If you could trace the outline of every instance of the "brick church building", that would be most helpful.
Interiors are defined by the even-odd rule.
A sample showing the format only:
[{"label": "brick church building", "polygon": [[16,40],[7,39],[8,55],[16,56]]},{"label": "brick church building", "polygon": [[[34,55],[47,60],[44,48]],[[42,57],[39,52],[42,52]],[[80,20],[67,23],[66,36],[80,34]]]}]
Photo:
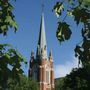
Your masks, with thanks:
[{"label": "brick church building", "polygon": [[55,86],[54,88],[54,74],[53,63],[52,52],[51,50],[48,58],[47,54],[47,50],[46,39],[45,31],[44,18],[44,14],[42,13],[41,19],[40,30],[38,43],[37,48],[36,55],[35,57],[33,50],[31,53],[31,57],[30,61],[29,65],[30,63],[29,68],[29,74],[28,72],[29,76],[30,77],[37,81],[38,83],[39,81],[39,84],[40,90],[54,90]]}]

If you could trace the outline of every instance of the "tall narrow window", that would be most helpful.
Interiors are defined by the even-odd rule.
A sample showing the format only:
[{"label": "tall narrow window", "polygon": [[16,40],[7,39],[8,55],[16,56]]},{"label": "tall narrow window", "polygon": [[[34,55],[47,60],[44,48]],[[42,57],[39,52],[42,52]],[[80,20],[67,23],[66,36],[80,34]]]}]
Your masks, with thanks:
[{"label": "tall narrow window", "polygon": [[46,83],[50,84],[50,71],[48,69],[46,72]]},{"label": "tall narrow window", "polygon": [[36,82],[37,81],[38,75],[38,68],[39,67],[35,66],[33,68],[33,78]]}]

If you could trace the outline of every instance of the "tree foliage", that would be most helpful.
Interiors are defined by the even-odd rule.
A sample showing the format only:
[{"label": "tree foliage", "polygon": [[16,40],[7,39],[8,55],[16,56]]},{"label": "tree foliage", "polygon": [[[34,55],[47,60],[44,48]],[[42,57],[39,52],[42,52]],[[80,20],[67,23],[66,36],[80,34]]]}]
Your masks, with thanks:
[{"label": "tree foliage", "polygon": [[[17,24],[15,20],[14,21],[15,15],[14,17],[13,10],[14,8],[12,4],[11,5],[11,0],[0,0],[0,34],[6,35],[10,27],[11,29],[11,27],[14,28],[15,33],[17,29]],[[12,1],[13,1],[14,0],[12,0]]]},{"label": "tree foliage", "polygon": [[77,25],[81,23],[83,23],[82,30],[81,29],[82,39],[83,37],[82,44],[81,42],[78,46],[77,44],[76,47],[74,51],[75,51],[75,56],[78,57],[79,61],[79,63],[82,62],[82,65],[85,66],[86,64],[90,64],[90,2],[89,0],[83,1],[85,0],[62,0],[59,2],[57,2],[53,9],[58,17],[59,18],[63,17],[61,16],[64,15],[65,15],[64,19],[61,20],[61,19],[58,21],[58,26],[56,34],[58,40],[61,42],[66,41],[64,40],[69,40],[71,36],[72,32],[72,29],[71,31],[70,26],[65,19],[71,16],[76,23]]},{"label": "tree foliage", "polygon": [[57,80],[59,82],[56,82],[55,87],[56,87],[55,90],[89,90],[90,88],[90,70],[88,70],[85,68],[78,68],[80,69],[74,68],[70,74],[65,77],[62,78]]},{"label": "tree foliage", "polygon": [[[7,82],[8,78],[12,78],[12,79],[16,78],[18,81],[20,78],[20,76],[18,75],[23,74],[23,71],[21,67],[21,63],[25,63],[26,65],[26,61],[23,60],[25,60],[21,54],[10,45],[6,44],[0,44],[0,88],[4,89],[5,90],[7,86]],[[4,34],[2,35],[6,36],[8,31],[10,28],[15,28],[11,30],[14,30],[16,33],[17,28],[17,24],[14,18],[15,18],[14,13],[13,15],[13,10],[14,8],[12,4],[11,3],[12,1],[16,1],[14,0],[0,0],[0,34]]]},{"label": "tree foliage", "polygon": [[[74,68],[72,72],[61,80],[59,84],[59,81],[58,84],[56,86],[56,90],[89,90],[90,88],[90,0],[59,0],[61,1],[57,2],[53,9],[54,10],[56,15],[59,19],[58,19],[59,21],[57,22],[59,22],[56,34],[57,38],[60,42],[61,43],[65,41],[65,40],[69,40],[71,38],[72,30],[71,31],[70,26],[67,21],[66,19],[65,21],[66,18],[71,17],[76,23],[78,25],[81,23],[83,23],[81,32],[82,38],[82,42],[81,42],[78,44],[76,46],[74,50],[75,52],[75,57],[79,58],[78,59],[78,63],[79,61],[78,65],[78,67],[81,62],[82,64],[82,68],[75,69]],[[61,21],[62,15],[65,15],[63,19]],[[64,84],[61,84],[62,83]],[[59,86],[60,85],[62,86]]]},{"label": "tree foliage", "polygon": [[55,81],[55,90],[63,90],[64,80],[65,77],[60,77],[62,78],[56,78]]},{"label": "tree foliage", "polygon": [[[57,34],[56,35],[60,42],[63,42],[64,41],[69,39],[71,35],[71,29],[69,27],[71,26],[69,25],[68,24],[65,20],[67,18],[71,16],[71,18],[73,18],[77,25],[81,22],[85,23],[88,21],[86,20],[90,18],[90,11],[89,13],[90,6],[89,8],[90,5],[90,1],[86,0],[89,4],[89,5],[85,4],[86,2],[83,0],[62,0],[59,2],[57,2],[53,9],[55,12],[55,13],[59,19],[60,17],[61,18],[63,14],[64,13],[65,18],[64,16],[63,20],[60,19],[59,22],[57,30]],[[67,38],[63,39],[62,37],[68,37],[68,39]],[[66,30],[67,31],[67,34],[65,34],[66,32],[64,32]],[[63,32],[65,33],[63,35],[62,31]],[[66,27],[63,29],[61,28]],[[68,30],[69,28],[69,32]]]},{"label": "tree foliage", "polygon": [[15,78],[14,81],[12,78],[8,79],[8,89],[11,90],[39,90],[38,83],[37,82],[32,80],[32,79],[25,77],[27,76],[21,75],[20,76],[20,80],[18,82]]},{"label": "tree foliage", "polygon": [[24,61],[24,59],[20,53],[16,50],[11,47],[11,46],[6,44],[2,45],[0,43],[0,78],[1,76],[0,81],[0,86],[4,87],[3,88],[7,86],[4,84],[8,84],[7,83],[8,78],[14,78],[12,79],[17,78],[15,79],[19,80],[19,75],[22,74],[23,74],[23,69],[22,71],[21,64],[22,62],[26,63],[26,61]]}]

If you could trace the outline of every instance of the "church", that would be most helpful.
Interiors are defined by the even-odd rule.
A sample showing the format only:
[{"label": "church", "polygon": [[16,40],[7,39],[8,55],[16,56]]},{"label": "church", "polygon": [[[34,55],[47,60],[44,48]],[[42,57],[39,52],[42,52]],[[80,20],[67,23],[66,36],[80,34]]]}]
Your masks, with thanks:
[{"label": "church", "polygon": [[29,69],[28,73],[29,77],[38,82],[39,84],[39,86],[40,90],[55,90],[54,79],[54,75],[53,60],[52,52],[51,50],[48,57],[47,54],[47,47],[46,40],[45,29],[44,14],[45,13],[42,13],[41,18],[40,28],[39,37],[37,48],[36,54],[35,56],[33,51],[31,52],[31,56],[29,65]]}]

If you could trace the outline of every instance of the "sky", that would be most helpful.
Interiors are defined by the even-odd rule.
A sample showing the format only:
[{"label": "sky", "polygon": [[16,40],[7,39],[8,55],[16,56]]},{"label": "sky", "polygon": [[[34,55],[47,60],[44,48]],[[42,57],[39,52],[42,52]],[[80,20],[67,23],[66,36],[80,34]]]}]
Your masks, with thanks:
[{"label": "sky", "polygon": [[[16,0],[16,2],[12,2],[14,6],[14,12],[13,12],[15,16],[15,20],[17,21],[18,25],[18,30],[16,34],[14,33],[12,29],[9,30],[8,35],[4,37],[1,34],[0,39],[0,43],[8,43],[12,45],[13,45],[14,48],[18,49],[18,51],[27,59],[28,63],[30,59],[30,54],[32,50],[36,53],[38,38],[39,38],[40,22],[41,18],[42,4],[42,0]],[[44,0],[44,13],[45,25],[46,37],[47,43],[47,47],[48,55],[51,49],[52,49],[54,64],[55,78],[62,77],[69,73],[72,69],[73,67],[77,67],[77,63],[78,61],[74,56],[74,49],[76,44],[80,42],[81,39],[80,34],[80,30],[81,26],[76,27],[75,22],[71,21],[73,20],[69,18],[66,19],[68,23],[72,24],[71,25],[71,28],[73,33],[70,40],[67,41],[61,44],[60,43],[57,39],[56,37],[57,23],[58,20],[54,12],[52,12],[52,9],[57,0]],[[26,75],[28,75],[28,65],[26,66],[22,65],[24,66],[22,67],[24,70]]]}]

